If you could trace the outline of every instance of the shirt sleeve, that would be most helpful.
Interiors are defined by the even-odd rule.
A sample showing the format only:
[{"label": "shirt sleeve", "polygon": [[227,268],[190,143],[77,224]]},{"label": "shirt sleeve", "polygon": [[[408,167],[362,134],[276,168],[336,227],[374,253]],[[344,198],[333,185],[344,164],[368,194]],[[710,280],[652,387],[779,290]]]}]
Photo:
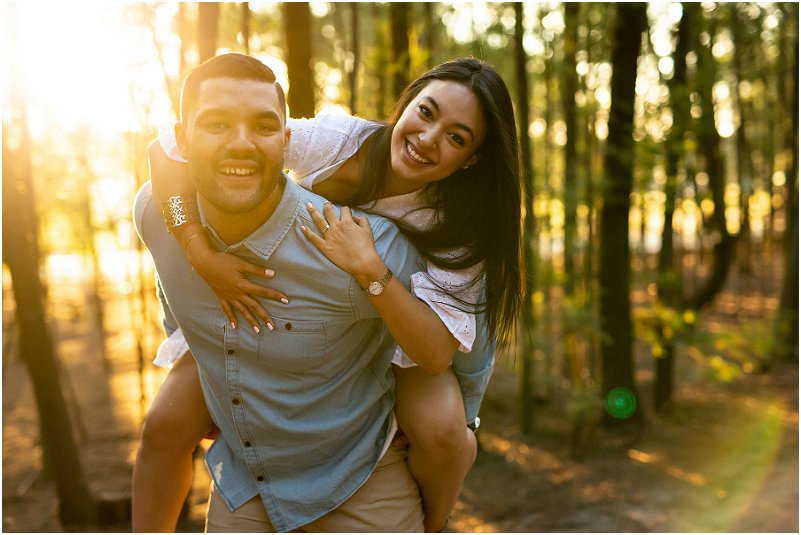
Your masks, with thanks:
[{"label": "shirt sleeve", "polygon": [[[139,237],[146,247],[148,246],[146,232],[146,211],[152,208],[152,192],[150,182],[146,182],[140,189],[135,199],[133,213],[134,226]],[[171,311],[157,274],[155,283],[157,296],[161,303],[164,314],[163,326],[167,335],[170,335],[179,327]]]}]

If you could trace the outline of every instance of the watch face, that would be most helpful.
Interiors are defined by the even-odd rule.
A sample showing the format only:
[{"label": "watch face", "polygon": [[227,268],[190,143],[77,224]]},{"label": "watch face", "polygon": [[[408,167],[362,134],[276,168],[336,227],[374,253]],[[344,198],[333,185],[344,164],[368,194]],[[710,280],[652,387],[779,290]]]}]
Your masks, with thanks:
[{"label": "watch face", "polygon": [[372,295],[380,295],[383,291],[384,287],[381,283],[377,281],[374,281],[369,284],[367,291]]}]

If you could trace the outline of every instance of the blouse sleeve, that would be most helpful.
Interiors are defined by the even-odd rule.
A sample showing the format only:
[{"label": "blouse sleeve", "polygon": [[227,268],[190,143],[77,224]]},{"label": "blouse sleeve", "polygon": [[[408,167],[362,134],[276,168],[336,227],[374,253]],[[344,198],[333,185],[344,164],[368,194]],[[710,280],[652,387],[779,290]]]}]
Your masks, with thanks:
[{"label": "blouse sleeve", "polygon": [[164,128],[159,131],[158,141],[167,157],[172,160],[185,163],[186,161],[182,156],[176,140],[174,128]]},{"label": "blouse sleeve", "polygon": [[[459,343],[458,352],[471,353],[476,337],[476,311],[483,282],[483,262],[462,270],[453,270],[443,269],[428,261],[426,271],[413,274],[411,278],[411,292],[429,306],[436,314]],[[392,362],[403,368],[413,367],[417,364],[404,353],[401,347],[397,344]]]},{"label": "blouse sleeve", "polygon": [[360,118],[344,114],[322,112],[312,119],[289,119],[287,125],[291,132],[290,140],[285,152],[285,167],[289,169],[291,178],[306,189],[310,189],[313,184],[330,176],[347,160],[356,153],[364,142],[381,125]]}]

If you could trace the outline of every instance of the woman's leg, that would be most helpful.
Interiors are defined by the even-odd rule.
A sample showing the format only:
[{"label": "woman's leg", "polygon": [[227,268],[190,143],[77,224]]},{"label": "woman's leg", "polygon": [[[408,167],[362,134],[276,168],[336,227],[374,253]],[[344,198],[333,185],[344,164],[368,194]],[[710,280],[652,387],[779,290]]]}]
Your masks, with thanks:
[{"label": "woman's leg", "polygon": [[452,369],[434,377],[418,367],[400,368],[393,366],[396,378],[396,413],[399,424],[410,441],[408,460],[409,469],[420,487],[424,510],[426,531],[439,531],[445,527],[448,518],[459,496],[465,476],[475,460],[477,449],[475,436],[466,426],[462,396]]},{"label": "woman's leg", "polygon": [[213,427],[213,423],[207,411],[200,386],[196,365],[192,355],[188,353],[176,362],[159,391],[146,416],[133,472],[132,511],[132,527],[134,532],[174,532],[181,509],[191,487],[193,472],[192,452],[199,441],[205,437]]}]

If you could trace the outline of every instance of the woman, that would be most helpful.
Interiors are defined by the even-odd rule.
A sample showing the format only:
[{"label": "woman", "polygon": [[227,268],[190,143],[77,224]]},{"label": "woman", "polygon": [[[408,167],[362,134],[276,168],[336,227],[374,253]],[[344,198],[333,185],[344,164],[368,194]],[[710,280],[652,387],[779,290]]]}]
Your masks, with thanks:
[{"label": "woman", "polygon": [[[461,392],[451,362],[457,349],[469,353],[479,324],[475,315],[485,316],[491,338],[510,329],[520,303],[519,245],[520,202],[516,134],[512,105],[505,84],[492,67],[473,58],[462,58],[439,65],[413,82],[401,96],[388,126],[349,117],[321,116],[312,120],[288,121],[292,136],[285,159],[300,184],[340,204],[354,206],[392,218],[428,261],[428,271],[413,276],[413,294],[391,278],[382,299],[371,300],[399,345],[395,360],[397,421],[410,441],[408,464],[420,486],[428,531],[443,529],[476,453],[475,435],[468,429]],[[191,356],[178,360],[147,414],[134,474],[134,530],[155,531],[172,530],[191,479],[191,448],[213,427],[205,408]],[[238,311],[258,333],[260,319],[269,330],[272,319],[253,295],[287,303],[288,296],[245,279],[246,273],[271,278],[272,272],[210,249],[199,223],[190,221],[172,229],[194,267],[214,290],[234,327]],[[378,260],[369,230],[345,208],[341,221],[327,205],[322,211],[308,207],[318,230],[305,229],[305,234],[332,262],[354,275]],[[195,195],[182,165],[168,160],[158,146],[150,147],[154,196],[163,202],[177,195],[186,200]]]}]

